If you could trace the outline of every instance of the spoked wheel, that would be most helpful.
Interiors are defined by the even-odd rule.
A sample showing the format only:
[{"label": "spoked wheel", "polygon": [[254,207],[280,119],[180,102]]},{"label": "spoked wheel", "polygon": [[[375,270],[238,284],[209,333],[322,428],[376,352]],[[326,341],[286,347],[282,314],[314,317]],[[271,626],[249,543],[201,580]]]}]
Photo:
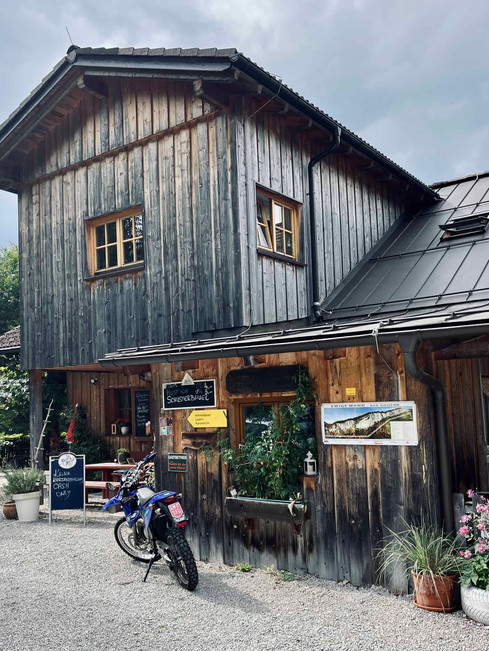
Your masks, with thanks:
[{"label": "spoked wheel", "polygon": [[117,521],[114,531],[116,541],[123,551],[134,559],[144,563],[149,563],[153,555],[150,542],[146,538],[142,532],[141,522],[138,520],[132,528],[128,525],[124,517]]},{"label": "spoked wheel", "polygon": [[172,530],[167,536],[168,554],[170,561],[170,568],[175,572],[177,579],[182,586],[190,591],[194,590],[198,583],[198,574],[197,569],[193,555],[188,543],[180,531],[176,530]]}]

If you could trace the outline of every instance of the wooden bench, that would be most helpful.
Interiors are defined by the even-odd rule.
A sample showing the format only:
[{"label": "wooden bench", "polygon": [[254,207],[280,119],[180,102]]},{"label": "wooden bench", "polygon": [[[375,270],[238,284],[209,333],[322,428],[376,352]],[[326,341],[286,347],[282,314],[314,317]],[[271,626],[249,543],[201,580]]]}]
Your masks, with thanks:
[{"label": "wooden bench", "polygon": [[102,490],[103,495],[104,499],[108,499],[108,491],[106,487],[107,483],[111,484],[113,489],[117,490],[119,486],[119,482],[110,481],[112,482],[100,481],[93,481],[85,481],[85,501],[88,502],[88,490],[93,489]]}]

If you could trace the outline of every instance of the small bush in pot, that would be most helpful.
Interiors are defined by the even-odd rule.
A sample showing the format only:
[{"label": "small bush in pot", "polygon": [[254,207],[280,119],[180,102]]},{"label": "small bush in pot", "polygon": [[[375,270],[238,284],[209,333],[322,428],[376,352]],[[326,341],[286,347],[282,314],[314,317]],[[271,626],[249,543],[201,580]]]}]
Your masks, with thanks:
[{"label": "small bush in pot", "polygon": [[[461,586],[462,608],[467,615],[478,622],[489,625],[489,505],[485,496],[478,496],[479,501],[472,510],[462,516],[459,533],[465,540],[467,548],[459,553],[463,558],[463,564],[461,574]],[[474,491],[468,490],[468,498],[475,498]]]},{"label": "small bush in pot", "polygon": [[18,516],[20,521],[31,521],[37,519],[39,511],[39,507],[41,490],[45,480],[44,472],[36,468],[8,468],[4,470],[6,482],[5,490],[14,500],[16,505]]},{"label": "small bush in pot", "polygon": [[406,523],[406,528],[400,532],[391,531],[379,555],[381,559],[380,574],[386,577],[392,569],[403,568],[407,580],[412,575],[415,591],[415,605],[423,609],[446,612],[454,611],[454,586],[462,565],[463,559],[459,556],[460,546],[456,539],[439,528],[427,522],[423,522],[419,525]]},{"label": "small bush in pot", "polygon": [[3,486],[0,490],[0,502],[2,506],[3,513],[6,519],[18,519],[15,503],[11,496]]}]

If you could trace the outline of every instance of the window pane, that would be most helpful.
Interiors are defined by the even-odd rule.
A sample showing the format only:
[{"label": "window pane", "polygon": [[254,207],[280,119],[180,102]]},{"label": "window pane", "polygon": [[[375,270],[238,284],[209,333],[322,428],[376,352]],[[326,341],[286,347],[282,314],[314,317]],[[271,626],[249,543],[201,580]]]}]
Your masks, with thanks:
[{"label": "window pane", "polygon": [[137,239],[135,243],[136,247],[136,259],[137,261],[144,260],[144,246],[143,241],[144,240],[140,239],[138,241]]},{"label": "window pane", "polygon": [[107,230],[107,243],[113,243],[117,241],[116,225],[116,221],[106,224]]},{"label": "window pane", "polygon": [[105,225],[101,225],[96,227],[96,245],[97,247],[102,246],[105,244]]},{"label": "window pane", "polygon": [[292,231],[292,216],[290,208],[284,207],[284,219],[285,229]]},{"label": "window pane", "polygon": [[117,247],[118,246],[115,245],[107,247],[108,257],[108,267],[112,267],[117,266]]},{"label": "window pane", "polygon": [[274,204],[274,221],[276,226],[280,228],[283,228],[283,223],[282,206],[278,205],[279,204]]},{"label": "window pane", "polygon": [[124,252],[124,264],[128,264],[133,262],[134,260],[133,243],[134,242],[130,241],[128,242],[124,242],[123,246]]},{"label": "window pane", "polygon": [[279,252],[283,253],[284,251],[284,233],[282,230],[276,229],[275,236],[275,247],[277,252]]},{"label": "window pane", "polygon": [[132,239],[133,235],[133,219],[131,218],[126,218],[122,220],[123,228],[123,240]]},{"label": "window pane", "polygon": [[269,241],[268,232],[267,227],[261,224],[258,224],[258,235],[259,245],[266,248],[271,248],[270,242]]},{"label": "window pane", "polygon": [[97,270],[105,269],[106,267],[106,250],[107,249],[103,248],[97,250]]},{"label": "window pane", "polygon": [[293,254],[293,241],[292,234],[287,232],[284,233],[285,239],[285,253],[288,255],[292,256]]},{"label": "window pane", "polygon": [[244,431],[245,441],[253,442],[259,439],[271,423],[271,417],[273,406],[260,404],[258,405],[254,405],[244,406],[243,410],[244,416]]},{"label": "window pane", "polygon": [[143,220],[142,215],[136,215],[134,219],[135,236],[140,238],[143,234]]}]

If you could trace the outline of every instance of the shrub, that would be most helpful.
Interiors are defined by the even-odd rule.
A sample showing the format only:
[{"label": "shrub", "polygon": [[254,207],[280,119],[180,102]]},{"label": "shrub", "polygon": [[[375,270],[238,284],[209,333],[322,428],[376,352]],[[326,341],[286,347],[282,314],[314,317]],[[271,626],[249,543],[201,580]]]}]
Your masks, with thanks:
[{"label": "shrub", "polygon": [[[479,496],[481,501],[477,504],[476,508],[467,514],[463,515],[460,521],[462,525],[459,530],[459,535],[463,536],[468,548],[460,552],[463,559],[463,566],[461,576],[461,585],[476,587],[483,590],[489,590],[489,505],[485,497]],[[474,497],[474,493],[471,489],[468,493],[468,497]]]}]

